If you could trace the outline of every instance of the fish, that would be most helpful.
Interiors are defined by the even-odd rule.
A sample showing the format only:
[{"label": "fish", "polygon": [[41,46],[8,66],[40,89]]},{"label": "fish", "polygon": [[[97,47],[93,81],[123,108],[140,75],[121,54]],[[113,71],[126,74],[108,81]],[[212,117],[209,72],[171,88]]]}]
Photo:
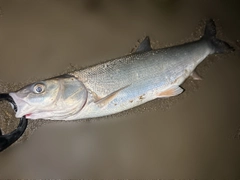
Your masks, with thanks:
[{"label": "fish", "polygon": [[208,56],[212,54],[218,54],[231,52],[235,50],[228,43],[221,40],[216,37],[217,32],[214,21],[211,19],[206,22],[203,36],[198,40],[170,47],[158,49],[152,49],[150,39],[148,36],[142,41],[136,51],[125,56],[113,59],[108,61],[59,76],[47,79],[30,84],[14,92],[9,93],[17,106],[17,110],[15,116],[19,118],[24,116],[28,119],[70,120],[74,120],[101,117],[118,113],[135,107],[158,98],[166,98],[176,96],[182,93],[184,90],[180,85],[190,76],[195,80],[199,80],[203,79],[195,72],[196,67]]}]

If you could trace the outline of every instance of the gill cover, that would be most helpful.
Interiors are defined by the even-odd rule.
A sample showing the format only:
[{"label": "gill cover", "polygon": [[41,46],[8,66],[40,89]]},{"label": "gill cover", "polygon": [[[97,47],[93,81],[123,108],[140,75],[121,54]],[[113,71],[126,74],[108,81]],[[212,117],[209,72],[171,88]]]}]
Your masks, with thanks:
[{"label": "gill cover", "polygon": [[8,93],[14,100],[16,104],[18,109],[16,113],[16,117],[20,117],[25,116],[30,119],[40,119],[42,118],[47,119],[58,120],[62,120],[75,114],[79,112],[84,106],[87,100],[87,91],[83,83],[74,77],[69,75],[60,76],[38,82],[28,85],[16,92]]}]

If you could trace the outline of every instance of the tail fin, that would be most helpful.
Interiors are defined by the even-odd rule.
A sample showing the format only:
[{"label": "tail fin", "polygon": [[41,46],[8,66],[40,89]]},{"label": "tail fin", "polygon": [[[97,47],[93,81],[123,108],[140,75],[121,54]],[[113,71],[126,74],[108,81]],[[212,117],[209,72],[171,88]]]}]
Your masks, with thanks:
[{"label": "tail fin", "polygon": [[228,43],[223,41],[216,38],[216,26],[213,20],[211,19],[207,21],[205,28],[204,36],[201,38],[207,40],[212,48],[213,49],[213,53],[224,53],[234,51],[234,48],[229,45]]}]

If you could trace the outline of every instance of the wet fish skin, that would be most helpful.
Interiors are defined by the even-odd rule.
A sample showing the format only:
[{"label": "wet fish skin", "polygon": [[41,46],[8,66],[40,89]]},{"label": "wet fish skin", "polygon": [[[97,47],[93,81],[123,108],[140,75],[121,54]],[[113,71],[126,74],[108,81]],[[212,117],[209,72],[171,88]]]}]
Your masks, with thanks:
[{"label": "wet fish skin", "polygon": [[[176,46],[154,50],[150,46],[150,42],[148,38],[143,41],[135,53],[122,57],[111,60],[101,64],[68,74],[69,77],[64,77],[59,79],[53,78],[41,82],[44,86],[54,80],[56,84],[61,83],[61,88],[56,89],[51,96],[47,96],[43,93],[35,94],[32,90],[30,85],[17,92],[10,93],[18,107],[17,117],[25,116],[30,119],[37,119],[41,118],[57,120],[71,120],[98,117],[117,113],[134,107],[157,98],[163,98],[179,95],[183,90],[180,86],[186,78],[193,74],[194,69],[210,54],[219,53],[224,53],[233,50],[231,46],[224,42],[216,38],[216,28],[213,20],[209,20],[206,24],[204,35],[200,40]],[[72,97],[68,103],[61,99],[63,97]],[[72,78],[74,83],[62,83],[60,82],[68,80]],[[70,89],[69,86],[77,91],[68,92],[62,89]],[[54,103],[43,103],[49,101],[50,97]],[[49,91],[46,85],[45,93]],[[27,90],[28,93],[23,94],[22,92]],[[75,92],[78,96],[73,96]],[[41,106],[37,105],[41,102]]]}]

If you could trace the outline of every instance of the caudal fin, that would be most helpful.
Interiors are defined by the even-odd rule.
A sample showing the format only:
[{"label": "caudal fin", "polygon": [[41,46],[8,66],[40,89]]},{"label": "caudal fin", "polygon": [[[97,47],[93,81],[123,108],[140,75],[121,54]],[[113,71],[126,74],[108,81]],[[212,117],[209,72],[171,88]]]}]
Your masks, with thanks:
[{"label": "caudal fin", "polygon": [[228,43],[223,41],[216,38],[216,26],[213,20],[211,19],[209,20],[208,20],[205,27],[205,31],[203,36],[202,38],[208,41],[210,45],[213,50],[213,53],[224,53],[234,51],[234,48],[229,45]]}]

